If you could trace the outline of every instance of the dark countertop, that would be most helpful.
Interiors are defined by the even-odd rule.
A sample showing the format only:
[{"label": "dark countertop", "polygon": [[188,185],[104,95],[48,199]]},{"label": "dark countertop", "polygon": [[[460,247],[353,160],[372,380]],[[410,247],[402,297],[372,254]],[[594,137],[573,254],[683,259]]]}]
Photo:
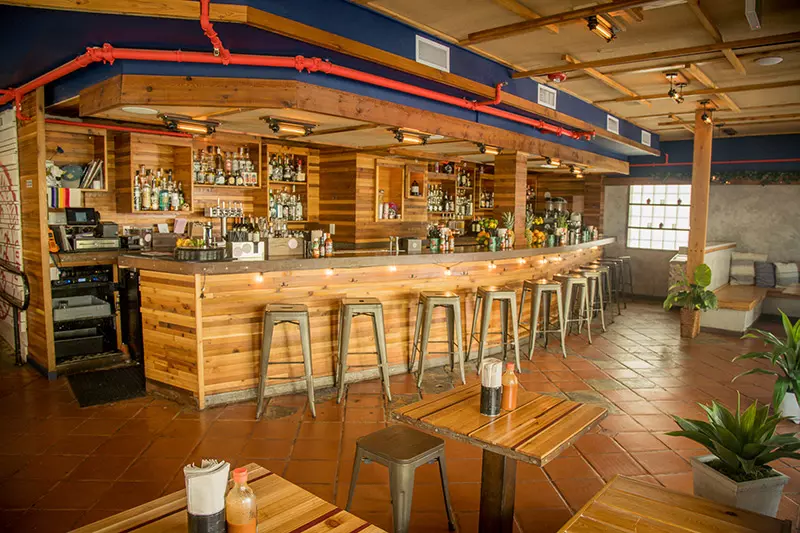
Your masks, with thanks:
[{"label": "dark countertop", "polygon": [[510,250],[494,252],[483,250],[476,246],[459,246],[455,252],[434,254],[427,250],[417,254],[407,254],[391,255],[385,251],[368,250],[336,252],[334,257],[316,259],[294,258],[284,258],[261,261],[251,261],[233,260],[213,262],[196,262],[176,261],[170,253],[163,252],[124,253],[119,255],[118,262],[119,266],[159,272],[191,275],[200,273],[209,274],[235,274],[253,272],[266,272],[342,268],[355,268],[379,266],[400,265],[437,264],[450,265],[456,262],[466,262],[499,260],[565,253],[612,244],[615,240],[614,236],[587,243],[563,247],[539,248],[520,247]]}]

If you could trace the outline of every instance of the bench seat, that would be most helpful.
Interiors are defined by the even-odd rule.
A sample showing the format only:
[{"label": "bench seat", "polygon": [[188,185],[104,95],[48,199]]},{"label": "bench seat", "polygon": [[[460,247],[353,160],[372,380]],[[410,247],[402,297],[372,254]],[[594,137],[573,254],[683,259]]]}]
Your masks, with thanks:
[{"label": "bench seat", "polygon": [[800,283],[784,288],[766,288],[747,285],[725,285],[714,291],[718,299],[719,309],[705,312],[701,314],[701,326],[705,328],[742,333],[754,323],[762,313],[778,315],[780,309],[791,317],[798,317],[800,313]]}]

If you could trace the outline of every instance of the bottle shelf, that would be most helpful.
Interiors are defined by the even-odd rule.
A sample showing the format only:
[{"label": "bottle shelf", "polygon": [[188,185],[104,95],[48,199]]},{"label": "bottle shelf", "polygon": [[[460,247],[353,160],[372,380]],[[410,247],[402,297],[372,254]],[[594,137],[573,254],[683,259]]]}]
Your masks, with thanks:
[{"label": "bottle shelf", "polygon": [[192,185],[196,189],[229,189],[244,190],[261,191],[261,186],[225,185],[221,185],[199,184],[196,183]]},{"label": "bottle shelf", "polygon": [[295,185],[305,186],[309,183],[306,181],[277,181],[269,180],[268,182],[268,186],[272,187],[272,186]]}]

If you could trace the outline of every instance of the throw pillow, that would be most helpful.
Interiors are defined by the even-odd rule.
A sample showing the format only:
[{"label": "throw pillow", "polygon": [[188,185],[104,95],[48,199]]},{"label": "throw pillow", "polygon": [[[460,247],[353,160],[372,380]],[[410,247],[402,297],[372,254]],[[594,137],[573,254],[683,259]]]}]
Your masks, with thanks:
[{"label": "throw pillow", "polygon": [[776,277],[776,287],[785,288],[798,283],[798,263],[775,263]]},{"label": "throw pillow", "polygon": [[757,287],[772,288],[776,286],[776,280],[775,265],[772,263],[758,261],[754,263],[755,271],[755,284]]},{"label": "throw pillow", "polygon": [[767,260],[767,254],[761,254],[734,252],[731,257],[730,280],[730,285],[753,285],[755,280],[755,261],[763,262]]}]

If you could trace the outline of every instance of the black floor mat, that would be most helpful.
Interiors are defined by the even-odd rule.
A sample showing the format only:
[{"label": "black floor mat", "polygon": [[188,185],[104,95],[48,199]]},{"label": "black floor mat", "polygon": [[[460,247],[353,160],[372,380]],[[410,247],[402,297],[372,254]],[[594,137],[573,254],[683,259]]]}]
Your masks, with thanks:
[{"label": "black floor mat", "polygon": [[79,373],[67,376],[73,392],[81,407],[85,407],[145,396],[145,380],[143,368],[137,364],[120,368]]}]

